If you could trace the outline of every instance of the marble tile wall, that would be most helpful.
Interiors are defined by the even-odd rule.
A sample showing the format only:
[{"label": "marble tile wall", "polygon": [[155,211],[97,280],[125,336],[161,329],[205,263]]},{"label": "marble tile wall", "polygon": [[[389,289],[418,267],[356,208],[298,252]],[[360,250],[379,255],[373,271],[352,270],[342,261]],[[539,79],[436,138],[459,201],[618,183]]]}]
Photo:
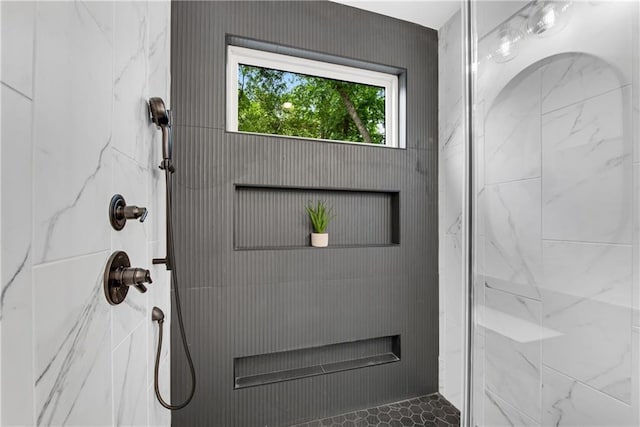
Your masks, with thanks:
[{"label": "marble tile wall", "polygon": [[[1,84],[0,88],[2,125],[0,217],[1,249],[0,268],[1,406],[0,425],[170,425],[170,413],[157,405],[153,391],[153,363],[157,326],[150,323],[150,307],[157,305],[170,314],[169,278],[165,270],[151,264],[151,258],[164,255],[164,182],[156,167],[160,160],[160,133],[149,123],[145,100],[150,96],[160,96],[169,101],[170,2],[77,2],[2,2],[0,8],[2,39]],[[127,250],[134,265],[151,269],[154,282],[145,295],[132,291],[124,304],[113,307],[106,302],[101,286],[105,261],[114,250]],[[149,207],[149,218],[144,224],[129,223],[121,233],[111,229],[107,215],[108,202],[114,193],[121,193],[129,203]],[[169,396],[169,353],[165,351],[161,368],[163,392]]]},{"label": "marble tile wall", "polygon": [[[640,367],[638,353],[639,259],[638,124],[638,25],[638,2],[574,2],[569,9],[572,18],[564,30],[547,38],[525,37],[516,47],[519,51],[512,61],[499,63],[481,55],[478,65],[478,99],[481,117],[475,131],[485,145],[479,159],[485,169],[478,190],[478,203],[484,206],[476,255],[485,259],[480,286],[484,287],[484,305],[478,309],[487,311],[479,329],[484,330],[484,393],[475,392],[483,407],[477,425],[573,425],[628,426],[640,424]],[[506,25],[525,25],[530,16],[525,8],[509,20]],[[480,40],[479,52],[487,52],[493,39],[490,33]],[[496,319],[512,323],[509,334],[496,327]]]},{"label": "marble tile wall", "polygon": [[462,187],[464,160],[463,117],[463,66],[461,13],[457,12],[438,32],[439,73],[439,246],[439,290],[440,306],[439,327],[440,345],[439,368],[439,392],[459,409],[462,403],[463,343],[463,320],[462,231]]}]

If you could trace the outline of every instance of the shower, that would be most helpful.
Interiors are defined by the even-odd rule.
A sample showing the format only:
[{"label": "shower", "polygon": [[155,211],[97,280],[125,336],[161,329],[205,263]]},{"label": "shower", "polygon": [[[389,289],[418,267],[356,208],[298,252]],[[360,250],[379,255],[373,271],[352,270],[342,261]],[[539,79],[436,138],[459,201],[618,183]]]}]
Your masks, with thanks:
[{"label": "shower", "polygon": [[191,389],[187,398],[181,404],[171,404],[166,402],[161,395],[159,387],[159,373],[163,334],[164,314],[160,308],[153,306],[152,315],[152,320],[158,323],[159,331],[157,349],[154,370],[154,387],[156,396],[160,404],[164,407],[171,410],[178,410],[187,406],[194,397],[196,385],[196,375],[186,336],[182,313],[182,308],[179,293],[178,279],[175,267],[174,252],[174,241],[172,219],[172,188],[173,182],[172,177],[175,170],[172,161],[172,143],[170,111],[166,109],[164,102],[161,98],[155,97],[149,99],[149,111],[152,122],[161,129],[163,138],[162,142],[163,160],[159,167],[165,172],[166,210],[166,239],[167,245],[165,258],[154,259],[152,264],[165,264],[167,269],[171,271],[171,281],[174,290],[176,303],[175,308],[183,347],[189,367],[191,378]]},{"label": "shower", "polygon": [[[529,2],[465,2],[466,15],[459,24],[466,28],[468,92],[465,101],[469,115],[463,145],[468,164],[445,163],[443,192],[463,194],[464,251],[469,254],[466,279],[467,325],[465,414],[470,425],[594,425],[623,426],[638,425],[639,408],[638,317],[638,226],[637,181],[639,166],[638,143],[638,2],[533,1]],[[448,177],[462,172],[466,186],[464,194]],[[441,85],[457,85],[445,77]],[[443,156],[454,155],[447,146]],[[444,116],[448,122],[455,122],[454,116]]]}]

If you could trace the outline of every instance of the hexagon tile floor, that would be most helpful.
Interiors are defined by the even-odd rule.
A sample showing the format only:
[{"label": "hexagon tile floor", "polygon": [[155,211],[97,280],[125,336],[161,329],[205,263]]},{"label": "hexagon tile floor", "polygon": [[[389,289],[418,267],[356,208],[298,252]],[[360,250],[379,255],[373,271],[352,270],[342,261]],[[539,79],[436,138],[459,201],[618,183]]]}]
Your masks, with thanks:
[{"label": "hexagon tile floor", "polygon": [[366,426],[387,427],[433,426],[442,427],[460,427],[460,412],[449,402],[436,392],[430,395],[398,402],[318,420],[296,425],[295,427],[322,427],[326,426],[345,427],[362,427]]}]

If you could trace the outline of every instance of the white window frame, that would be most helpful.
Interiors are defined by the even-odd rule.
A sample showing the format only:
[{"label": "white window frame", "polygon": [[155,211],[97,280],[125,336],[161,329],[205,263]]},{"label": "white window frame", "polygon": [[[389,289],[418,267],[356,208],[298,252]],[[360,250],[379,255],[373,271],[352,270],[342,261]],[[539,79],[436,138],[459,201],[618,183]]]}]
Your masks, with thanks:
[{"label": "white window frame", "polygon": [[358,142],[337,140],[330,140],[283,135],[277,136],[302,139],[308,139],[382,147],[404,148],[399,146],[398,105],[399,101],[398,84],[398,75],[390,74],[320,61],[237,46],[229,45],[227,51],[227,132],[252,133],[238,131],[238,69],[241,64],[321,77],[385,88],[385,144],[370,144]]}]

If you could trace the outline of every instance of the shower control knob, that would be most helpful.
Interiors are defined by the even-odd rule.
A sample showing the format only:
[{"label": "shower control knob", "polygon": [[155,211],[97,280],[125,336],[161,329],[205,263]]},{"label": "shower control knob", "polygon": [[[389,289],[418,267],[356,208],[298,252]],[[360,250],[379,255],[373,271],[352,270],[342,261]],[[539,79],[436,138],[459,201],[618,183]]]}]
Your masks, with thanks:
[{"label": "shower control knob", "polygon": [[148,214],[147,208],[142,207],[134,206],[126,206],[117,212],[118,216],[122,216],[126,219],[139,219],[140,222],[144,222]]},{"label": "shower control knob", "polygon": [[113,228],[118,231],[123,229],[127,220],[134,219],[139,219],[140,222],[144,222],[148,214],[146,207],[130,206],[126,205],[126,202],[122,195],[116,194],[111,199],[109,207],[109,214],[110,222]]},{"label": "shower control knob", "polygon": [[146,292],[147,288],[143,285],[146,283],[152,283],[149,270],[138,268],[122,267],[111,272],[110,277],[118,283],[122,285],[131,286],[135,287],[142,293]]},{"label": "shower control knob", "polygon": [[110,257],[105,268],[103,285],[106,298],[111,305],[117,305],[124,301],[130,286],[135,287],[139,292],[143,293],[147,291],[145,284],[152,284],[149,270],[138,268],[131,268],[128,255],[123,251],[116,251]]}]

